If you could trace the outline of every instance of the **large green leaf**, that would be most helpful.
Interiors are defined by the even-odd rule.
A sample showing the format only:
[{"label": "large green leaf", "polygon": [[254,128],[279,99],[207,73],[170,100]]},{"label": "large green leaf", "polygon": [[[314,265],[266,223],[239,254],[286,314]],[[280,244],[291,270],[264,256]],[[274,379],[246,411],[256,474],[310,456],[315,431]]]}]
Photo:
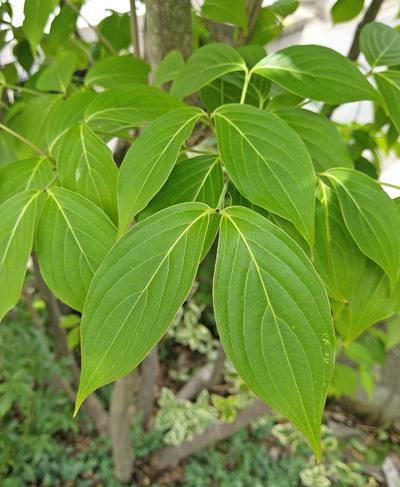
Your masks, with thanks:
[{"label": "large green leaf", "polygon": [[71,9],[67,4],[61,7],[59,14],[52,21],[49,34],[42,40],[41,45],[47,55],[56,52],[61,45],[75,32],[78,15],[75,11]]},{"label": "large green leaf", "polygon": [[351,235],[363,253],[378,264],[388,275],[394,288],[398,278],[400,249],[400,230],[396,206],[378,183],[361,172],[337,168],[324,173],[333,185],[338,196],[345,223]]},{"label": "large green leaf", "polygon": [[300,232],[312,246],[314,238],[315,179],[310,158],[302,141],[292,129],[277,117],[250,106],[238,105],[226,105],[215,111],[215,120],[218,144],[223,161],[233,182],[243,196],[253,203],[294,222]]},{"label": "large green leaf", "polygon": [[389,70],[377,73],[374,76],[377,83],[378,89],[384,99],[389,115],[398,131],[400,132],[400,71]]},{"label": "large green leaf", "polygon": [[331,10],[331,14],[333,22],[336,23],[346,22],[352,19],[358,15],[363,10],[364,4],[364,0],[337,0],[333,6]]},{"label": "large green leaf", "polygon": [[340,313],[335,320],[342,331],[345,331],[346,338],[345,345],[347,345],[354,341],[363,331],[373,324],[392,315],[400,310],[400,282],[397,283],[394,289],[391,289],[390,281],[382,269],[371,260],[366,259],[364,270],[358,283],[348,301],[348,305],[345,305]]},{"label": "large green leaf", "polygon": [[400,34],[394,29],[384,24],[377,22],[373,22],[368,24],[362,29],[360,37],[360,47],[362,52],[373,69],[375,66],[394,66],[400,64]]},{"label": "large green leaf", "polygon": [[250,44],[257,44],[263,46],[269,43],[279,35],[283,28],[283,26],[278,17],[276,16],[274,11],[269,7],[265,7],[260,10],[249,41]]},{"label": "large green leaf", "polygon": [[228,3],[218,0],[205,0],[202,9],[202,16],[210,19],[216,22],[230,23],[243,29],[244,33],[247,34],[247,18],[245,6],[245,0],[232,0]]},{"label": "large green leaf", "polygon": [[120,85],[132,83],[133,84],[148,84],[148,75],[150,71],[150,67],[147,63],[140,59],[136,58],[131,55],[125,56],[116,56],[108,57],[97,62],[94,66],[90,68],[85,77],[85,86],[96,85],[105,88],[113,88]]},{"label": "large green leaf", "polygon": [[116,228],[102,210],[83,197],[64,188],[55,188],[48,191],[48,197],[40,216],[37,238],[37,253],[40,266],[45,281],[54,294],[74,309],[82,311],[88,290],[94,274],[115,242],[117,232]]},{"label": "large green leaf", "polygon": [[164,210],[138,224],[120,239],[110,252],[95,276],[84,309],[81,327],[82,357],[82,372],[76,407],[76,412],[84,399],[95,389],[124,375],[137,366],[164,334],[190,290],[199,264],[210,213],[215,211],[200,203],[184,203]]},{"label": "large green leaf", "polygon": [[88,91],[90,92],[77,93],[65,99],[60,99],[54,104],[49,112],[44,130],[46,137],[46,147],[52,152],[56,143],[65,132],[73,125],[78,122],[83,122],[87,108],[92,101],[97,98],[100,94]]},{"label": "large green leaf", "polygon": [[149,202],[163,186],[172,170],[178,157],[179,151],[183,143],[190,135],[195,124],[204,113],[200,108],[186,107],[161,116],[149,126],[130,148],[121,166],[118,184],[119,236],[124,233],[137,213],[146,207]]},{"label": "large green leaf", "polygon": [[53,178],[54,174],[48,159],[43,157],[18,161],[8,164],[0,169],[0,206],[8,199],[17,194],[26,191],[30,189],[43,190]]},{"label": "large green leaf", "polygon": [[221,228],[214,283],[214,303],[216,320],[222,344],[228,356],[245,382],[258,396],[292,421],[305,434],[319,459],[321,452],[320,434],[322,413],[333,368],[335,341],[328,299],[322,283],[312,265],[303,252],[285,233],[260,215],[247,208],[231,207],[219,212],[223,217]]},{"label": "large green leaf", "polygon": [[1,291],[0,310],[0,321],[9,310],[18,302],[20,295],[27,267],[27,263],[32,249],[34,229],[36,203],[36,199],[39,194],[39,191],[29,190],[16,195],[4,202],[0,207],[0,287]]},{"label": "large green leaf", "polygon": [[190,58],[187,63],[177,76],[171,88],[171,94],[181,98],[190,95],[217,78],[225,74],[236,71],[246,71],[247,69],[245,62],[241,56],[230,46],[223,44],[211,44],[197,50]]},{"label": "large green leaf", "polygon": [[181,101],[162,90],[156,88],[138,84],[139,85],[126,85],[107,90],[99,94],[86,108],[84,121],[89,125],[92,130],[111,134],[118,131],[125,130],[140,126],[145,122],[150,122],[161,116],[175,109],[186,106]]},{"label": "large green leaf", "polygon": [[268,56],[259,62],[252,71],[270,79],[287,90],[299,96],[321,101],[334,105],[362,100],[369,100],[380,101],[379,96],[372,86],[350,60],[333,50],[326,47],[314,45],[300,45],[289,47]]},{"label": "large green leaf", "polygon": [[56,6],[56,0],[25,0],[24,7],[24,20],[22,28],[31,47],[32,52],[36,55],[36,48],[43,35],[45,26],[48,20],[50,14]]},{"label": "large green leaf", "polygon": [[114,47],[116,51],[120,51],[122,49],[127,49],[130,45],[132,41],[131,37],[130,22],[130,15],[128,12],[122,13],[115,12],[112,14],[105,18],[98,24],[97,29],[110,43]]},{"label": "large green leaf", "polygon": [[359,281],[364,269],[366,258],[364,254],[360,251],[347,229],[342,215],[340,205],[336,195],[329,187],[321,182],[321,193],[320,197],[321,203],[317,200],[316,211],[316,237],[313,251],[314,263],[316,269],[323,281],[330,297],[340,301],[346,302],[352,293]]},{"label": "large green leaf", "polygon": [[65,188],[78,193],[90,200],[102,209],[114,223],[118,224],[117,191],[118,170],[114,162],[111,151],[106,144],[93,133],[85,124],[75,124],[63,137],[58,160],[58,171],[61,185]]},{"label": "large green leaf", "polygon": [[36,88],[41,91],[52,91],[66,93],[68,87],[72,79],[76,64],[76,57],[74,53],[65,51],[58,56],[54,64],[46,68],[39,77],[36,84]]},{"label": "large green leaf", "polygon": [[298,108],[281,108],[272,112],[288,124],[300,137],[304,143],[309,153],[316,171],[321,172],[333,167],[353,167],[352,160],[348,154],[345,142],[337,129],[332,122],[325,117],[311,111]]}]

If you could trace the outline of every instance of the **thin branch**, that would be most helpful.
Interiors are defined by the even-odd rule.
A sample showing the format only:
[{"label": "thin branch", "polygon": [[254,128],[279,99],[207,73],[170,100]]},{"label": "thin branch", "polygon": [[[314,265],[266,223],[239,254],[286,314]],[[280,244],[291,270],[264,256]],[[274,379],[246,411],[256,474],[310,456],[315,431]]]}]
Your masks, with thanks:
[{"label": "thin branch", "polygon": [[39,148],[31,142],[22,136],[5,125],[4,125],[0,123],[0,129],[1,129],[9,133],[23,142],[28,145],[37,152],[41,154],[43,156],[53,161],[54,163],[54,159]]},{"label": "thin branch", "polygon": [[224,350],[221,344],[219,344],[218,354],[213,368],[212,375],[207,386],[209,389],[215,386],[220,384],[222,382],[223,374],[223,370],[226,358],[226,355]]},{"label": "thin branch", "polygon": [[92,25],[90,23],[81,13],[79,9],[68,0],[64,0],[65,4],[69,6],[72,10],[86,22],[88,26],[98,37],[103,43],[114,55],[118,55],[118,53],[115,49],[101,32]]},{"label": "thin branch", "polygon": [[240,429],[246,426],[256,419],[269,413],[270,407],[263,403],[260,399],[256,399],[252,405],[240,412],[232,423],[223,423],[211,425],[203,434],[195,434],[191,441],[186,441],[178,446],[168,446],[157,452],[150,458],[150,464],[156,471],[162,471],[183,459],[206,447],[207,447],[230,436]]},{"label": "thin branch", "polygon": [[385,0],[372,0],[372,1],[365,13],[365,14],[361,22],[358,24],[353,41],[347,57],[352,61],[356,61],[360,54],[360,42],[359,44],[361,29],[362,31],[363,27],[369,23],[374,21],[384,1]]},{"label": "thin branch", "polygon": [[257,19],[262,6],[262,0],[246,0],[246,8],[248,31],[246,36],[242,31],[240,32],[235,46],[239,47],[245,45],[250,38],[254,28]]},{"label": "thin branch", "polygon": [[205,365],[187,382],[184,385],[178,392],[176,395],[176,399],[185,399],[190,400],[198,396],[199,393],[204,389],[206,389],[211,380],[213,371],[209,365]]},{"label": "thin branch", "polygon": [[135,57],[140,58],[140,48],[138,30],[138,25],[136,7],[135,0],[130,0],[130,9],[131,13],[130,18],[130,25],[132,42],[134,50],[134,53]]}]

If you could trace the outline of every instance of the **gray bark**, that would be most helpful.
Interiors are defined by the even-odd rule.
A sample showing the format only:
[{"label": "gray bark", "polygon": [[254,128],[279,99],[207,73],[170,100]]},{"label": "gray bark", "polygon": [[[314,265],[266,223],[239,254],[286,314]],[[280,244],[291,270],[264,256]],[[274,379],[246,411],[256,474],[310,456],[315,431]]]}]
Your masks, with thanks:
[{"label": "gray bark", "polygon": [[138,374],[136,369],[125,376],[115,381],[111,397],[110,414],[110,426],[113,445],[114,471],[114,475],[117,480],[123,483],[128,483],[131,479],[135,459],[132,444],[131,430],[130,426],[129,409],[137,384]]},{"label": "gray bark", "polygon": [[154,393],[158,375],[159,367],[158,347],[156,345],[149,353],[142,362],[140,366],[140,388],[138,396],[137,408],[141,413],[141,425],[145,427],[150,417],[154,403]]}]

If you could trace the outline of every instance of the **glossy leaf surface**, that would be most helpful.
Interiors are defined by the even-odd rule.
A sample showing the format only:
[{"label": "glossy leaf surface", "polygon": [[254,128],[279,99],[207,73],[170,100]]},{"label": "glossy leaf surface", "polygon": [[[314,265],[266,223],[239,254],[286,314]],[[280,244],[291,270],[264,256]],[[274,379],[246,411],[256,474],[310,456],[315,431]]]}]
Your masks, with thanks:
[{"label": "glossy leaf surface", "polygon": [[225,74],[236,71],[246,71],[246,66],[244,61],[238,53],[230,46],[223,44],[211,44],[197,50],[190,58],[187,63],[176,78],[171,88],[171,94],[180,98],[190,95],[217,78]]},{"label": "glossy leaf surface", "polygon": [[239,207],[231,207],[221,212],[222,220],[214,284],[214,305],[216,319],[223,347],[235,367],[245,382],[258,396],[292,421],[305,434],[319,459],[321,452],[320,435],[321,419],[330,379],[333,371],[335,341],[328,300],[322,283],[310,262],[300,248],[283,232],[270,222],[251,210]]},{"label": "glossy leaf surface", "polygon": [[76,411],[84,399],[95,389],[124,375],[137,366],[146,355],[162,337],[191,289],[200,259],[207,230],[210,210],[206,205],[199,203],[186,203],[171,207],[153,216],[138,224],[122,237],[113,248],[96,274],[90,289],[83,314],[81,328],[82,356],[82,372],[76,407]]},{"label": "glossy leaf surface", "polygon": [[144,208],[160,189],[166,181],[173,168],[178,157],[179,151],[183,143],[190,135],[195,124],[204,112],[197,108],[186,107],[176,110],[157,119],[146,129],[130,148],[121,166],[118,186],[119,236],[126,231],[135,215]]},{"label": "glossy leaf surface", "polygon": [[82,124],[76,124],[63,137],[58,160],[58,171],[61,185],[65,188],[80,194],[94,203],[104,211],[114,223],[118,224],[117,191],[118,170],[114,162],[111,151],[105,143],[100,139],[86,126]]},{"label": "glossy leaf surface", "polygon": [[396,284],[399,270],[400,242],[400,233],[398,217],[395,205],[379,184],[364,174],[353,170],[340,168],[328,170],[325,174],[333,185],[338,196],[345,223],[351,235],[362,252],[377,263],[388,274],[393,286]]},{"label": "glossy leaf surface", "polygon": [[337,129],[332,122],[325,117],[311,111],[298,108],[281,108],[272,112],[289,125],[300,137],[304,143],[311,158],[316,172],[320,172],[333,167],[345,167],[352,168],[353,164],[348,154],[344,140]]},{"label": "glossy leaf surface", "polygon": [[379,22],[371,22],[362,29],[360,37],[360,48],[372,68],[378,66],[394,66],[400,64],[400,33],[388,26]]},{"label": "glossy leaf surface", "polygon": [[222,159],[233,182],[243,196],[253,203],[294,222],[301,234],[312,244],[314,237],[314,214],[315,180],[311,160],[302,141],[293,130],[279,118],[250,106],[236,105],[226,105],[215,111],[215,120],[218,143]]},{"label": "glossy leaf surface", "polygon": [[33,240],[37,191],[29,190],[16,195],[4,202],[0,207],[0,286],[1,290],[0,311],[0,322],[6,313],[18,302],[27,268],[27,264],[32,248]]},{"label": "glossy leaf surface", "polygon": [[322,46],[310,45],[292,46],[274,53],[262,60],[254,67],[253,71],[270,79],[287,90],[299,96],[325,102],[329,104],[339,104],[363,100],[372,100],[379,101],[379,97],[372,86],[350,60],[333,50]]},{"label": "glossy leaf surface", "polygon": [[116,228],[102,210],[83,197],[64,188],[55,188],[48,191],[48,196],[40,217],[37,238],[37,254],[44,280],[56,296],[78,311],[82,311],[89,287],[94,274],[115,242],[117,232]]}]

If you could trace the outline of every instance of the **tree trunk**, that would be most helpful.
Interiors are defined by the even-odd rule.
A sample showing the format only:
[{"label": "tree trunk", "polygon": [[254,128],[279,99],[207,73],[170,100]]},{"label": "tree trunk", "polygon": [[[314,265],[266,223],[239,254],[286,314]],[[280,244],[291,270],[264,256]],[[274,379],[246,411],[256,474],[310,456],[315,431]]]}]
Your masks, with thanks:
[{"label": "tree trunk", "polygon": [[138,412],[141,412],[141,423],[142,427],[145,427],[150,417],[153,408],[154,400],[154,391],[157,380],[159,368],[158,346],[156,345],[144,359],[140,366],[140,388],[138,398]]},{"label": "tree trunk", "polygon": [[145,49],[146,57],[151,64],[153,76],[159,64],[171,50],[177,50],[181,52],[186,61],[193,51],[192,25],[191,18],[191,5],[190,0],[146,0],[146,44]]},{"label": "tree trunk", "polygon": [[137,369],[135,369],[125,376],[115,381],[114,387],[112,393],[110,409],[110,422],[111,436],[113,443],[114,475],[117,480],[123,483],[127,483],[131,480],[134,462],[135,459],[133,450],[129,415],[128,411],[137,385],[138,374]]}]

